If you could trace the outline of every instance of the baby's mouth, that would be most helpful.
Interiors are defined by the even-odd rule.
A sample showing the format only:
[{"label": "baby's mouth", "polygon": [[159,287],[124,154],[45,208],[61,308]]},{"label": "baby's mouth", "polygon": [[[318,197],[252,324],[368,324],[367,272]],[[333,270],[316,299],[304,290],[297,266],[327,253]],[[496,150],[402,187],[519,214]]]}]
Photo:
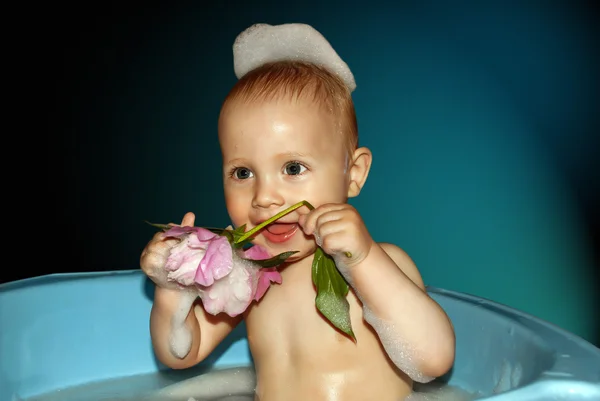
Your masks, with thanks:
[{"label": "baby's mouth", "polygon": [[272,223],[267,226],[263,232],[263,234],[268,241],[278,243],[284,242],[291,238],[296,232],[298,228],[298,223]]},{"label": "baby's mouth", "polygon": [[296,227],[297,227],[297,223],[272,223],[266,227],[266,230],[275,235],[281,235],[287,233],[291,231]]}]

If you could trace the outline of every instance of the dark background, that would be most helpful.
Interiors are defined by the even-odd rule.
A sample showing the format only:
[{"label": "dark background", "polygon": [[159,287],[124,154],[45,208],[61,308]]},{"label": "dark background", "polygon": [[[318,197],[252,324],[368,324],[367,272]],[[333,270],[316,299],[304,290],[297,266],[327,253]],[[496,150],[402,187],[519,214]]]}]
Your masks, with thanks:
[{"label": "dark background", "polygon": [[428,285],[461,291],[498,301],[541,317],[599,344],[598,309],[600,165],[598,161],[599,105],[598,12],[593,2],[571,1],[515,2],[337,2],[212,2],[204,6],[179,3],[140,6],[103,3],[45,8],[16,36],[30,44],[20,48],[28,76],[38,84],[29,91],[29,112],[22,126],[35,128],[16,139],[25,140],[25,165],[35,166],[35,177],[19,186],[27,212],[16,217],[36,231],[35,262],[4,270],[3,281],[53,273],[138,269],[140,252],[155,230],[142,221],[179,222],[185,212],[194,211],[200,225],[223,226],[229,224],[222,197],[216,123],[221,101],[235,81],[231,46],[237,34],[254,23],[305,22],[322,32],[354,72],[358,86],[354,94],[362,143],[374,150],[374,165],[364,193],[355,201],[376,240],[396,242],[415,259]]}]

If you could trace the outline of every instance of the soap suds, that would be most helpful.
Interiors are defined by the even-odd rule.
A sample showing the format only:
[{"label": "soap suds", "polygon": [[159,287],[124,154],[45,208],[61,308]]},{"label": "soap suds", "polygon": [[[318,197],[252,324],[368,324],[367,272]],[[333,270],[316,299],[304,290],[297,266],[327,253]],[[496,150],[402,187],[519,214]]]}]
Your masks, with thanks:
[{"label": "soap suds", "polygon": [[182,291],[180,301],[178,307],[173,316],[171,322],[171,327],[170,344],[171,352],[177,357],[183,359],[190,351],[193,339],[192,336],[192,332],[189,327],[186,326],[186,319],[198,295],[189,291]]}]

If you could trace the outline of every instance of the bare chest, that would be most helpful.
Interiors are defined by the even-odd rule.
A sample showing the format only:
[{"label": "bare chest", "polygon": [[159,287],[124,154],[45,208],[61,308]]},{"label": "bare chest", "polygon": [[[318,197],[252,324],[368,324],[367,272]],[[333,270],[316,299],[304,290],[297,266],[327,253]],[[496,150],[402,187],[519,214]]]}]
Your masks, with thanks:
[{"label": "bare chest", "polygon": [[[282,284],[272,286],[260,302],[252,307],[246,319],[249,343],[255,359],[260,358],[263,354],[276,355],[294,360],[301,360],[308,357],[314,358],[316,354],[331,356],[336,354],[351,355],[359,350],[356,344],[346,336],[338,331],[320,314],[315,305],[316,290],[312,282],[310,266],[294,266],[294,268],[282,272]],[[361,306],[350,291],[347,299],[350,304],[352,322],[354,327],[358,329],[358,334],[363,326]]]},{"label": "bare chest", "polygon": [[373,398],[380,400],[399,399],[410,390],[410,382],[395,369],[383,352],[376,334],[363,320],[362,306],[350,290],[347,299],[350,305],[352,326],[357,339],[356,343],[336,330],[319,312],[315,305],[316,291],[312,283],[310,267],[298,266],[282,273],[282,284],[272,286],[260,302],[253,305],[246,318],[248,339],[258,376],[257,392],[262,400],[300,399],[329,400],[361,400]]}]

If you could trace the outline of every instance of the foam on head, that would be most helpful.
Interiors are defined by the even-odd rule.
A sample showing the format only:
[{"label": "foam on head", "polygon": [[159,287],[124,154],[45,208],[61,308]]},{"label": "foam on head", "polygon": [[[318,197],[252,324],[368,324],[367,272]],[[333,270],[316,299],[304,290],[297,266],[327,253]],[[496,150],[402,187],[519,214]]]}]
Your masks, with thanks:
[{"label": "foam on head", "polygon": [[262,101],[278,100],[282,99],[296,101],[301,99],[315,102],[319,107],[319,111],[327,110],[334,117],[338,130],[348,138],[347,144],[350,154],[358,145],[358,131],[355,111],[351,93],[356,87],[352,73],[323,36],[313,28],[304,24],[286,24],[274,26],[256,23],[238,36],[233,46],[235,74],[239,79],[223,102],[222,114],[231,103],[241,101],[252,105]]},{"label": "foam on head", "polygon": [[267,63],[282,61],[299,61],[308,62],[326,68],[341,79],[352,93],[356,87],[353,75],[348,66],[338,55],[327,40],[314,28],[305,24],[293,23],[280,25],[258,24],[253,25],[238,35],[233,46],[235,75],[240,79],[249,72]]}]

